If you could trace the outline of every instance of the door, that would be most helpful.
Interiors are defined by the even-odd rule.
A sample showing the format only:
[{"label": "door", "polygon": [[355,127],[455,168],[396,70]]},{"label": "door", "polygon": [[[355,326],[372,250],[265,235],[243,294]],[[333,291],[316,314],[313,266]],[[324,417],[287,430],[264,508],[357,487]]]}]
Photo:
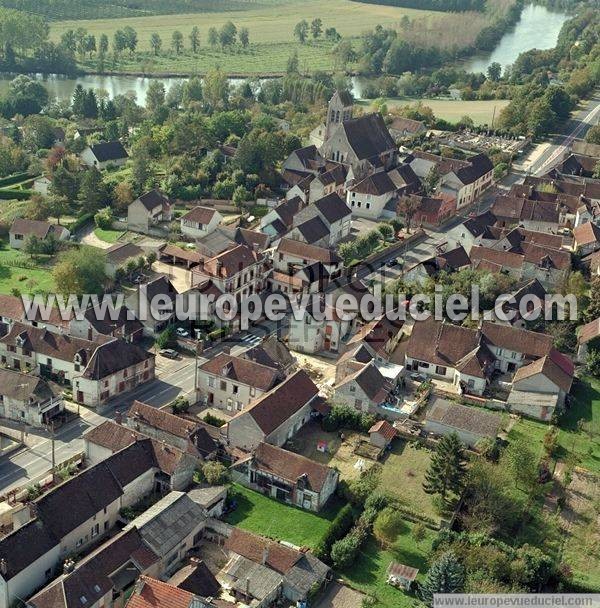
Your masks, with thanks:
[{"label": "door", "polygon": [[82,391],[77,391],[76,401],[82,403],[83,403],[84,400],[83,393]]}]

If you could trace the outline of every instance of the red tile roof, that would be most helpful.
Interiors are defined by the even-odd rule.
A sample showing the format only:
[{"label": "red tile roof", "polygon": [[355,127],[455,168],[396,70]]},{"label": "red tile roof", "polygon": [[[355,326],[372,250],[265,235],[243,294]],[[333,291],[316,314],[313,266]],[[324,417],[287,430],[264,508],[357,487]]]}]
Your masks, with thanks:
[{"label": "red tile roof", "polygon": [[397,431],[389,422],[383,420],[378,422],[369,429],[369,433],[377,433],[384,437],[388,442],[395,438]]},{"label": "red tile roof", "polygon": [[256,563],[262,564],[265,556],[266,558],[266,565],[279,573],[284,574],[288,572],[298,561],[302,557],[302,553],[298,551],[266,538],[259,536],[238,528],[233,528],[231,535],[226,541],[224,547],[228,550],[234,553],[242,556]]},{"label": "red tile roof", "polygon": [[136,589],[126,605],[126,608],[191,608],[194,597],[195,596],[191,593],[168,584],[146,576],[141,576],[139,580],[142,585],[141,590]]}]

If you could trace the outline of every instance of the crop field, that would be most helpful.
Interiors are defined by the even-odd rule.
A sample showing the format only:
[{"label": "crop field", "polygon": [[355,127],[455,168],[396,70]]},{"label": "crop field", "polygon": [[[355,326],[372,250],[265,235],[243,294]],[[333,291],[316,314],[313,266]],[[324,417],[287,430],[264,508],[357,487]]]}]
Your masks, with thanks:
[{"label": "crop field", "polygon": [[[463,116],[470,116],[477,125],[486,124],[491,124],[495,112],[495,118],[497,122],[500,111],[509,103],[509,100],[500,100],[468,101],[424,98],[420,99],[408,98],[394,98],[385,100],[389,109],[399,106],[414,105],[418,102],[431,108],[436,117],[452,122],[456,122]],[[366,100],[358,103],[367,107],[372,103]]]},{"label": "crop field", "polygon": [[[316,18],[322,18],[323,30],[334,26],[343,37],[356,37],[379,24],[389,27],[397,27],[405,14],[411,19],[443,20],[441,13],[404,8],[363,4],[346,0],[306,0],[273,0],[269,2],[249,3],[245,10],[228,10],[221,12],[204,12],[117,19],[78,20],[51,22],[51,39],[58,40],[64,31],[81,27],[97,37],[105,33],[112,42],[115,31],[129,25],[136,30],[138,37],[137,53],[131,57],[126,51],[114,62],[112,52],[105,62],[104,69],[109,72],[178,73],[203,73],[217,65],[229,74],[278,74],[284,72],[287,60],[294,50],[298,51],[300,70],[334,69],[333,59],[328,51],[333,45],[322,38],[315,42],[310,37],[306,44],[300,44],[293,37],[294,25],[305,18],[309,23]],[[245,27],[249,32],[250,46],[245,50],[237,45],[231,50],[212,49],[208,44],[208,30],[212,27],[219,29],[228,21],[232,21],[238,29]],[[184,35],[184,52],[177,56],[170,48],[172,34],[177,29]],[[197,54],[190,52],[188,35],[194,26],[199,27],[201,48]],[[149,43],[152,33],[158,33],[162,40],[162,48],[158,56],[153,54]],[[97,59],[81,61],[83,69],[97,70]]]}]

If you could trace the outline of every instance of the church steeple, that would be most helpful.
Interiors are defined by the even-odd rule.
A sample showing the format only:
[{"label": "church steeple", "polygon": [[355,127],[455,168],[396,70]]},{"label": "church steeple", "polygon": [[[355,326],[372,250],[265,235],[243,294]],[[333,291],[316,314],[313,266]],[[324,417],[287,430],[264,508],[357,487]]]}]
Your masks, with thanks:
[{"label": "church steeple", "polygon": [[329,102],[326,123],[325,142],[329,138],[340,123],[352,118],[353,106],[353,100],[351,95],[346,91],[336,91]]}]

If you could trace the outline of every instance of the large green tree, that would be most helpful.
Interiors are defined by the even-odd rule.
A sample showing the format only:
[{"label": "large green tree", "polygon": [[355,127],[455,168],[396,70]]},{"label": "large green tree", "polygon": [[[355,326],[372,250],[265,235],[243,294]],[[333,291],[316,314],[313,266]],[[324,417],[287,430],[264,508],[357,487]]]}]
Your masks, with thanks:
[{"label": "large green tree", "polygon": [[431,494],[439,494],[444,501],[449,492],[459,493],[462,487],[464,477],[466,470],[466,463],[464,453],[464,446],[455,432],[440,439],[432,456],[430,465],[425,477],[423,487],[426,493]]},{"label": "large green tree", "polygon": [[433,595],[439,593],[458,593],[463,592],[466,578],[465,569],[454,553],[449,551],[445,553],[433,563],[421,588],[421,596],[424,602],[430,606],[433,604]]},{"label": "large green tree", "polygon": [[58,260],[53,269],[53,277],[58,293],[67,296],[72,294],[78,296],[86,294],[102,294],[106,280],[105,269],[105,254],[96,248],[88,247],[82,247],[75,249],[71,249],[60,254]]}]

